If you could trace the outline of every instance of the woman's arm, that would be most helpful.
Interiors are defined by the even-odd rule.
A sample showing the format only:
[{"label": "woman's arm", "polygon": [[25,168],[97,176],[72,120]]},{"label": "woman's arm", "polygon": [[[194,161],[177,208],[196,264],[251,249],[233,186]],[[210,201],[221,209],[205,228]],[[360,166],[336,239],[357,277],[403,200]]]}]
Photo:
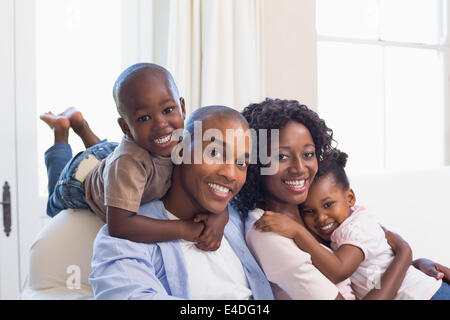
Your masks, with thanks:
[{"label": "woman's arm", "polygon": [[444,281],[448,283],[450,283],[450,268],[448,268],[440,264],[428,259],[423,258],[419,258],[419,259],[414,260],[412,264],[415,268],[421,271],[427,275],[434,278],[438,280],[442,279]]},{"label": "woman's arm", "polygon": [[394,299],[405,277],[412,260],[412,252],[407,242],[402,239],[398,234],[385,230],[385,235],[388,242],[395,254],[395,256],[393,260],[382,276],[379,288],[372,289],[362,300],[390,300]]},{"label": "woman's arm", "polygon": [[306,228],[283,214],[267,211],[255,224],[256,229],[263,231],[271,231],[294,240],[298,247],[302,250],[310,254],[312,262],[317,269],[335,284],[343,281],[353,274],[364,259],[364,252],[359,248],[352,245],[343,245],[338,250],[333,253],[322,246]]}]

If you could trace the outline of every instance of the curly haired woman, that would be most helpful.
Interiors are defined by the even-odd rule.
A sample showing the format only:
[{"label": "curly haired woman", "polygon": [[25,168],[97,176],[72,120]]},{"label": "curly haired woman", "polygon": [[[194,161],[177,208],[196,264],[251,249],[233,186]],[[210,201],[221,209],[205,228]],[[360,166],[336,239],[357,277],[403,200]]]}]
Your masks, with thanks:
[{"label": "curly haired woman", "polygon": [[[249,247],[259,262],[272,286],[276,299],[355,299],[348,279],[336,285],[327,278],[313,265],[309,254],[299,249],[293,240],[272,232],[262,232],[254,228],[255,222],[263,216],[266,211],[275,211],[287,216],[297,223],[304,225],[298,207],[306,200],[309,188],[323,159],[333,150],[333,133],[316,113],[297,101],[267,99],[261,103],[248,105],[242,112],[253,130],[267,129],[269,138],[272,130],[279,130],[279,150],[270,150],[272,161],[278,161],[278,171],[272,175],[261,175],[261,162],[249,166],[245,185],[235,198],[234,205],[243,215],[246,220],[246,239]],[[381,290],[373,289],[363,299],[392,299],[396,294],[411,263],[411,250],[407,243],[397,235],[386,231],[386,238],[396,254],[395,258],[381,278]]]}]

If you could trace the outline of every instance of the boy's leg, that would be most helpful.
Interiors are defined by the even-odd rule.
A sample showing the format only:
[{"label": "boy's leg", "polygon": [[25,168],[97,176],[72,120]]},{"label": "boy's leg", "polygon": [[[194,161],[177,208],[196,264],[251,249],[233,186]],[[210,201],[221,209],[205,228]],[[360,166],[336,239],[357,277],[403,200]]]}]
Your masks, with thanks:
[{"label": "boy's leg", "polygon": [[80,111],[73,107],[72,106],[59,115],[66,118],[70,120],[70,125],[74,131],[82,140],[84,145],[85,145],[86,149],[100,142],[100,140],[89,127],[88,122],[84,118]]},{"label": "boy's leg", "polygon": [[41,120],[48,124],[50,128],[54,131],[54,145],[47,150],[44,155],[45,163],[47,169],[48,181],[48,190],[49,196],[47,206],[47,214],[52,217],[57,213],[63,209],[62,206],[55,202],[53,198],[55,187],[64,168],[72,158],[72,151],[70,145],[68,144],[68,140],[70,125],[69,119],[55,115],[50,112],[48,112],[40,116]]},{"label": "boy's leg", "polygon": [[72,157],[72,151],[68,141],[70,123],[69,119],[55,115],[50,112],[48,112],[40,116],[41,120],[48,124],[50,128],[54,131],[54,145],[47,150],[44,155],[45,163],[47,168],[49,197],[54,192],[54,188],[63,169]]}]

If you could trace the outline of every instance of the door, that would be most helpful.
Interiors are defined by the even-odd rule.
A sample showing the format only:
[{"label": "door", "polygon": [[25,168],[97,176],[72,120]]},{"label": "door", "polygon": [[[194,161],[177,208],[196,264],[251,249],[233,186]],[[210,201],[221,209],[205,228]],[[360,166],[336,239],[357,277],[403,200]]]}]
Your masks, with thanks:
[{"label": "door", "polygon": [[[0,3],[0,40],[0,100],[2,105],[0,107],[0,117],[1,121],[0,130],[0,146],[1,150],[0,163],[0,201],[3,201],[3,193],[10,193],[10,209],[8,214],[7,204],[0,205],[0,299],[12,299],[16,298],[19,292],[19,258],[17,218],[17,202],[16,149],[15,102],[15,59],[14,36],[14,0],[2,0]],[[3,192],[3,186],[5,186],[5,192]]]}]

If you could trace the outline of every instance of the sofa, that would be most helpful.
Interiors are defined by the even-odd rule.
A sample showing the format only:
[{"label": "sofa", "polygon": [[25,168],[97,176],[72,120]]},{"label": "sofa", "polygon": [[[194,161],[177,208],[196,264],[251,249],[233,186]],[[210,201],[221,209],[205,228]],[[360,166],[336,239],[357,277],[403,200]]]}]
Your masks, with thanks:
[{"label": "sofa", "polygon": [[[421,171],[384,171],[368,173],[349,173],[350,183],[356,194],[358,204],[363,205],[376,214],[380,221],[385,227],[402,235],[410,244],[413,249],[414,258],[423,257],[429,258],[446,265],[450,265],[450,238],[447,232],[450,225],[450,167],[441,169]],[[96,235],[104,222],[86,210],[64,210],[48,222],[38,235],[30,249],[29,272],[19,299],[93,299],[93,294],[88,279],[91,269],[92,245]]]}]

